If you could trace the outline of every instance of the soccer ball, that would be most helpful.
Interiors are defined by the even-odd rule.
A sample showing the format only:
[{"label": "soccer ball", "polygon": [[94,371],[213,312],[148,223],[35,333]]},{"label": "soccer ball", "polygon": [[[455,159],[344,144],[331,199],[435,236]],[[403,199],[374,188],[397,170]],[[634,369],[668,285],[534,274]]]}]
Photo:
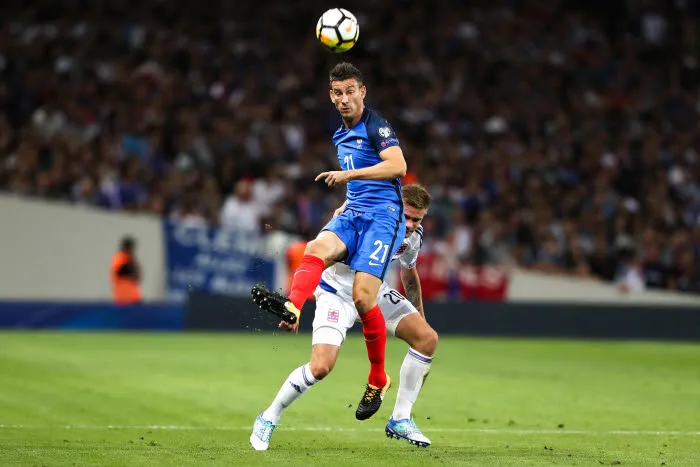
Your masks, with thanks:
[{"label": "soccer ball", "polygon": [[351,49],[357,41],[359,36],[359,25],[357,20],[353,14],[342,8],[334,8],[327,11],[319,18],[316,29],[316,36],[323,45],[332,51],[338,53],[345,52]]}]

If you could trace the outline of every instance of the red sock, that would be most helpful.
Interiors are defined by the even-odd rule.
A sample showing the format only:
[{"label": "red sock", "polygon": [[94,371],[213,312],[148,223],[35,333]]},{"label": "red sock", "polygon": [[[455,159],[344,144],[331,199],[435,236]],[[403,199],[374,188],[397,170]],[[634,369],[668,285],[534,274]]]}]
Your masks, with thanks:
[{"label": "red sock", "polygon": [[386,333],[386,326],[384,318],[378,305],[376,305],[371,310],[360,316],[362,323],[364,336],[367,349],[368,357],[370,361],[370,372],[368,380],[370,385],[381,388],[386,385],[385,361]]},{"label": "red sock", "polygon": [[325,262],[318,257],[311,255],[304,255],[300,264],[294,274],[289,295],[289,299],[300,311],[307,299],[316,288],[320,282],[321,276],[324,270]]}]

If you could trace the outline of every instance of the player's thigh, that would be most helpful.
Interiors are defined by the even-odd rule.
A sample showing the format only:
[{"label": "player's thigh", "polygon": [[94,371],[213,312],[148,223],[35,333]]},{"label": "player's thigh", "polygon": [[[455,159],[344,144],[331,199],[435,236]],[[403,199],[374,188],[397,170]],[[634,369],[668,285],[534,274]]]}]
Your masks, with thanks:
[{"label": "player's thigh", "polygon": [[412,339],[412,331],[415,326],[415,317],[427,325],[420,315],[417,309],[401,294],[383,283],[378,296],[378,304],[385,319],[386,325],[387,333],[393,336],[398,337],[408,342],[403,336],[406,336]]},{"label": "player's thigh", "polygon": [[[339,261],[353,256],[357,247],[358,231],[356,224],[357,213],[351,210],[347,210],[331,219],[323,228],[315,240],[311,242],[307,247],[307,253],[317,255],[322,254],[332,260]],[[316,248],[320,251],[315,252]]]},{"label": "player's thigh", "polygon": [[405,234],[405,221],[394,219],[389,216],[367,213],[360,218],[361,228],[357,243],[355,254],[349,258],[349,264],[352,269],[372,275],[383,280],[391,260],[404,238]]},{"label": "player's thigh", "polygon": [[312,345],[325,344],[340,347],[346,338],[347,332],[353,325],[357,317],[357,313],[353,306],[347,303],[350,300],[339,295],[319,288],[315,290],[316,306],[315,315],[313,323]]},{"label": "player's thigh", "polygon": [[304,254],[312,255],[317,257],[323,259],[325,263],[326,268],[346,257],[347,253],[347,247],[337,233],[329,230],[322,230],[315,239],[308,243]]}]

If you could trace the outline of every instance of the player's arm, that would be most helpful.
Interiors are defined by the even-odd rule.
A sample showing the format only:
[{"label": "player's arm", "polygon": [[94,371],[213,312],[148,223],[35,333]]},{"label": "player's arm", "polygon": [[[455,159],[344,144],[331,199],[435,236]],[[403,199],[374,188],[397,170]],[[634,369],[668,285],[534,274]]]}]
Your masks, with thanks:
[{"label": "player's arm", "polygon": [[409,301],[418,311],[423,319],[425,319],[425,317],[422,300],[422,294],[419,275],[416,267],[407,268],[402,265],[400,269],[400,276],[404,289],[406,297]]},{"label": "player's arm", "polygon": [[338,185],[347,183],[353,180],[389,180],[405,176],[407,168],[407,165],[400,147],[393,146],[384,150],[379,154],[382,162],[370,167],[341,171],[333,171],[323,172],[316,177],[315,182],[323,178],[328,186],[332,187]]},{"label": "player's arm", "polygon": [[407,165],[402,151],[399,146],[391,146],[378,154],[383,161],[373,166],[345,171],[348,175],[349,180],[389,180],[406,176]]},{"label": "player's arm", "polygon": [[398,140],[391,127],[386,120],[368,124],[368,139],[371,146],[381,158],[381,162],[370,167],[340,171],[323,172],[316,177],[316,181],[323,178],[329,187],[338,185],[347,183],[353,180],[390,180],[406,176],[407,165]]}]

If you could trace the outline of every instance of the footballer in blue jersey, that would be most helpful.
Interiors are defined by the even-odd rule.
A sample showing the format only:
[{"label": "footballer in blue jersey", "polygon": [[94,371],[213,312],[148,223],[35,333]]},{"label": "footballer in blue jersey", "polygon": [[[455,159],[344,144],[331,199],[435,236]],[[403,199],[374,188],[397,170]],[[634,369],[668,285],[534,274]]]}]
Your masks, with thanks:
[{"label": "footballer in blue jersey", "polygon": [[[387,180],[377,180],[351,179],[347,182],[347,194],[343,212],[333,218],[323,229],[335,233],[347,247],[347,255],[344,261],[353,270],[367,273],[383,280],[389,263],[388,259],[393,256],[405,235],[405,227],[400,178]],[[344,172],[350,174],[359,170],[373,167],[383,162],[380,153],[390,148],[398,147],[399,142],[388,122],[373,111],[365,108],[358,123],[348,129],[344,125],[336,131],[333,140],[338,152],[339,163]]]},{"label": "footballer in blue jersey", "polygon": [[[378,292],[392,258],[401,244],[406,232],[400,178],[405,175],[407,167],[398,139],[389,123],[375,112],[365,108],[364,101],[367,92],[361,72],[350,63],[339,63],[331,70],[329,78],[331,100],[340,114],[342,124],[333,137],[341,170],[323,172],[316,177],[316,181],[324,181],[329,187],[346,186],[346,200],[316,238],[307,244],[304,257],[294,274],[289,295],[285,297],[260,285],[254,287],[252,291],[253,300],[263,309],[281,318],[280,328],[296,333],[303,304],[320,283],[323,270],[338,262],[345,262],[355,273],[352,291],[354,304],[360,316],[370,363],[370,372],[365,392],[357,408],[356,418],[363,420],[375,414],[392,382],[384,369],[386,337],[385,321],[377,302]],[[328,360],[322,356],[330,352],[337,352],[337,347],[331,341],[314,344],[313,349],[307,381],[319,379],[325,370],[317,363]]]}]

